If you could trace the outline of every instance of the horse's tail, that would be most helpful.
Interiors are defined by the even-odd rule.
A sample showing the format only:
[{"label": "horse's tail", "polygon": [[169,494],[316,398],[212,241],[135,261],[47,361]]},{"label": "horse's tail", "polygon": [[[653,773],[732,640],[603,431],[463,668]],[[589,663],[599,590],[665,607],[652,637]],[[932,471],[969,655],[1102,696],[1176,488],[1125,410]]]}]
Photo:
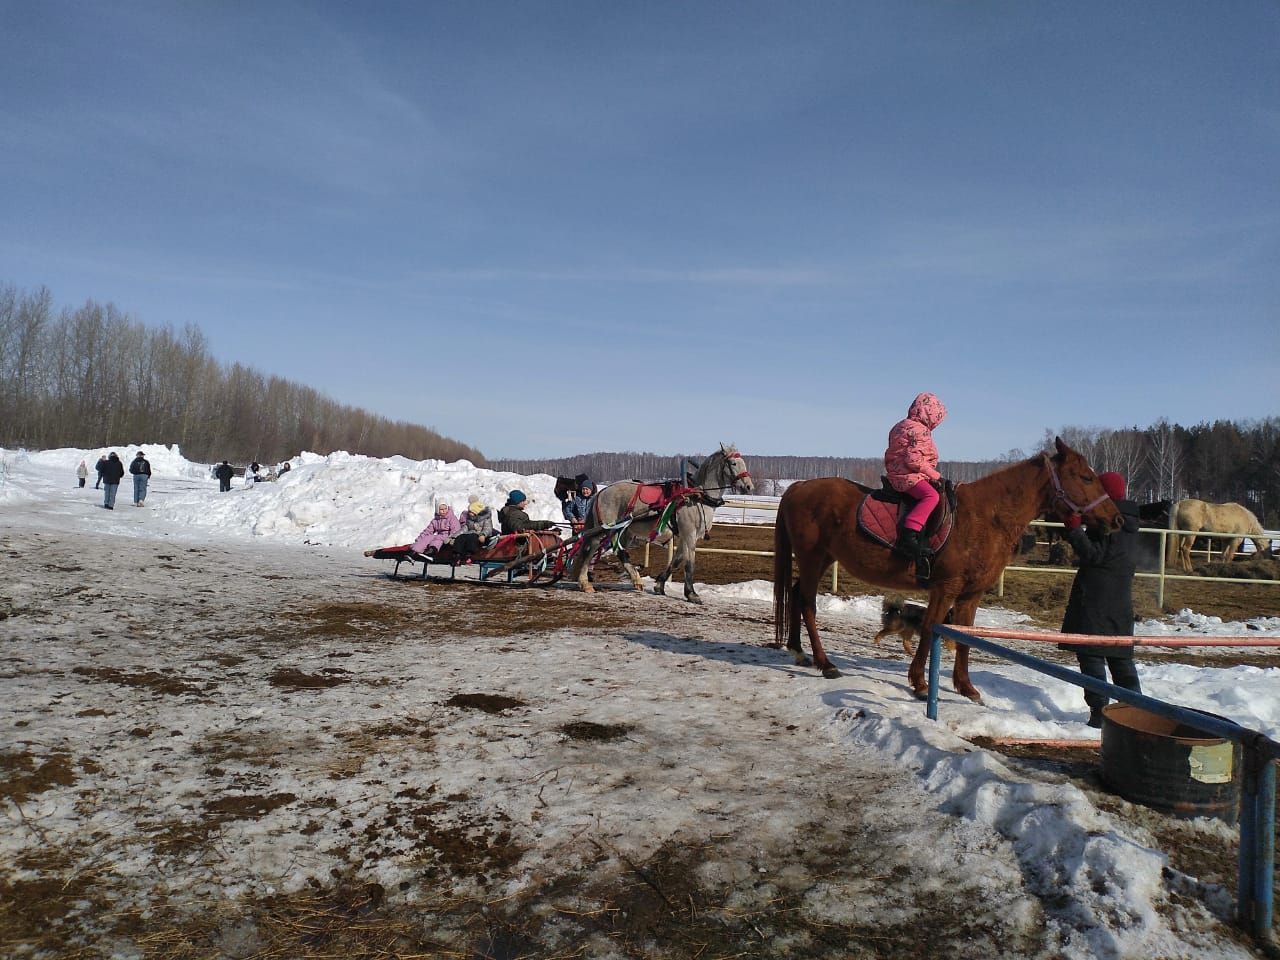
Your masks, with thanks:
[{"label": "horse's tail", "polygon": [[780,645],[787,643],[789,631],[789,619],[792,588],[792,568],[793,562],[790,536],[786,521],[785,498],[784,502],[780,503],[775,522],[774,541],[774,597],[775,619],[775,641]]}]

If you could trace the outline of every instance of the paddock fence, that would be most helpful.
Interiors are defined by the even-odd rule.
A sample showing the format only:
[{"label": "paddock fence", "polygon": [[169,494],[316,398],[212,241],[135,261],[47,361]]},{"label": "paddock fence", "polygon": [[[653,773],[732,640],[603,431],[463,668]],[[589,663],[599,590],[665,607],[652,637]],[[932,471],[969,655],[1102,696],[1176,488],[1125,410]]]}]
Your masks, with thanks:
[{"label": "paddock fence", "polygon": [[[1139,571],[1136,577],[1157,580],[1157,603],[1163,610],[1167,583],[1177,581],[1220,582],[1239,585],[1280,586],[1280,579],[1265,579],[1204,576],[1169,569],[1167,560],[1170,536],[1187,536],[1173,529],[1145,527],[1139,530],[1140,534],[1159,538],[1159,558],[1157,571]],[[774,529],[779,498],[742,499],[733,497],[716,509],[715,522]],[[1002,573],[996,587],[997,596],[1003,596],[1005,575],[1030,573],[1073,576],[1077,568],[1070,566],[1029,566],[1010,564]],[[1214,540],[1240,540],[1242,534],[1200,531],[1193,536],[1206,538],[1209,547],[1194,550],[1193,554],[1212,560]],[[749,556],[774,557],[774,551],[748,550],[700,546],[697,553]],[[1035,520],[1029,526],[1035,530],[1064,529],[1059,522]],[[838,563],[831,568],[831,593],[838,592],[840,569]],[[1280,539],[1280,531],[1265,531],[1264,538]],[[669,560],[674,554],[674,542],[665,545]],[[645,565],[650,561],[650,544],[645,545]],[[1037,544],[1045,544],[1037,537]]]},{"label": "paddock fence", "polygon": [[1280,745],[1265,734],[1241,726],[1232,721],[1161,700],[1084,675],[1075,670],[993,642],[992,637],[1057,643],[1063,640],[1101,645],[1135,645],[1175,647],[1231,645],[1276,645],[1280,640],[1252,638],[1099,637],[1071,634],[1041,634],[1027,631],[935,625],[930,638],[926,717],[937,721],[940,683],[941,643],[944,638],[975,648],[1030,669],[1205,732],[1241,744],[1243,752],[1237,885],[1237,921],[1263,944],[1273,945],[1277,761],[1280,757]]}]

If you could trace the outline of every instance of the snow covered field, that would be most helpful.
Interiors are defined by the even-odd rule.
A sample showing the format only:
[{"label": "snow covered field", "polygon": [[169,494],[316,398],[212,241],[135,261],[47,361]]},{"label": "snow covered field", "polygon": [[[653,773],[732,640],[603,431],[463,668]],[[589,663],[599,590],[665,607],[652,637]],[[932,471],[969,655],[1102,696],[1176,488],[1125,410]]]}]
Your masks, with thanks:
[{"label": "snow covered field", "polygon": [[[534,517],[558,518],[550,476],[520,477],[458,464],[301,455],[282,479],[220,494],[207,468],[162,445],[144,445],[154,473],[145,508],[130,507],[128,477],[115,512],[103,511],[99,492],[75,487],[74,466],[101,451],[0,452],[0,810],[0,891],[5,909],[0,941],[13,956],[267,956],[299,926],[297,903],[353,905],[334,891],[360,890],[359,917],[396,931],[391,956],[695,956],[925,956],[939,944],[953,957],[1243,957],[1259,955],[1230,927],[1231,891],[1175,864],[1166,840],[1230,846],[1235,831],[1209,820],[1156,829],[1157,818],[1067,776],[1017,765],[970,742],[983,736],[1090,737],[1079,689],[979,656],[972,675],[988,702],[981,708],[945,692],[938,724],[909,695],[897,641],[874,647],[881,597],[824,601],[829,651],[846,676],[826,682],[761,644],[772,637],[769,584],[698,586],[707,606],[627,592],[390,582],[361,549],[411,540],[443,498],[459,508],[476,495],[496,508],[514,486],[532,496]],[[1144,690],[1280,737],[1278,668],[1193,666],[1142,653]],[[1229,625],[1188,612],[1138,631],[1280,636],[1280,616]],[[978,623],[1015,625],[1017,614],[984,607]],[[296,950],[333,950],[353,926]]]}]

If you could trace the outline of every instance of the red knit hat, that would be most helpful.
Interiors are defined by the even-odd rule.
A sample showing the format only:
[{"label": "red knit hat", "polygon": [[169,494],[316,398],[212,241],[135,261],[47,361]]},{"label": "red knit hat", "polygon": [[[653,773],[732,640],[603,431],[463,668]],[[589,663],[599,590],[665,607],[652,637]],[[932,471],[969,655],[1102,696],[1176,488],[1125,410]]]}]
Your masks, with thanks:
[{"label": "red knit hat", "polygon": [[1097,476],[1104,490],[1111,499],[1116,500],[1124,498],[1126,494],[1126,480],[1122,474],[1115,472],[1104,472]]}]

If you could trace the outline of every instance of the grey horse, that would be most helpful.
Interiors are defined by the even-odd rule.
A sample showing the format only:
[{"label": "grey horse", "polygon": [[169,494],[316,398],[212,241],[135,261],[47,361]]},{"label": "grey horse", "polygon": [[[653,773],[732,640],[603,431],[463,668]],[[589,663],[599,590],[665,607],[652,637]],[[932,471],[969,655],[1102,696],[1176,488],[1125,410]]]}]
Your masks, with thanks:
[{"label": "grey horse", "polygon": [[581,535],[583,542],[569,574],[585,593],[595,592],[588,578],[588,560],[595,555],[605,537],[615,537],[617,558],[636,590],[643,590],[639,574],[630,561],[627,547],[652,542],[664,545],[673,538],[672,526],[678,531],[677,547],[668,566],[656,579],[655,592],[664,595],[666,583],[679,563],[684,563],[685,596],[690,602],[701,603],[694,589],[696,543],[711,530],[716,505],[727,490],[749,495],[754,489],[754,484],[741,455],[733,445],[722,444],[686,480],[701,495],[686,498],[673,511],[673,522],[651,539],[664,511],[647,506],[637,498],[637,490],[646,485],[633,481],[621,481],[608,485],[597,494],[589,527]]}]

